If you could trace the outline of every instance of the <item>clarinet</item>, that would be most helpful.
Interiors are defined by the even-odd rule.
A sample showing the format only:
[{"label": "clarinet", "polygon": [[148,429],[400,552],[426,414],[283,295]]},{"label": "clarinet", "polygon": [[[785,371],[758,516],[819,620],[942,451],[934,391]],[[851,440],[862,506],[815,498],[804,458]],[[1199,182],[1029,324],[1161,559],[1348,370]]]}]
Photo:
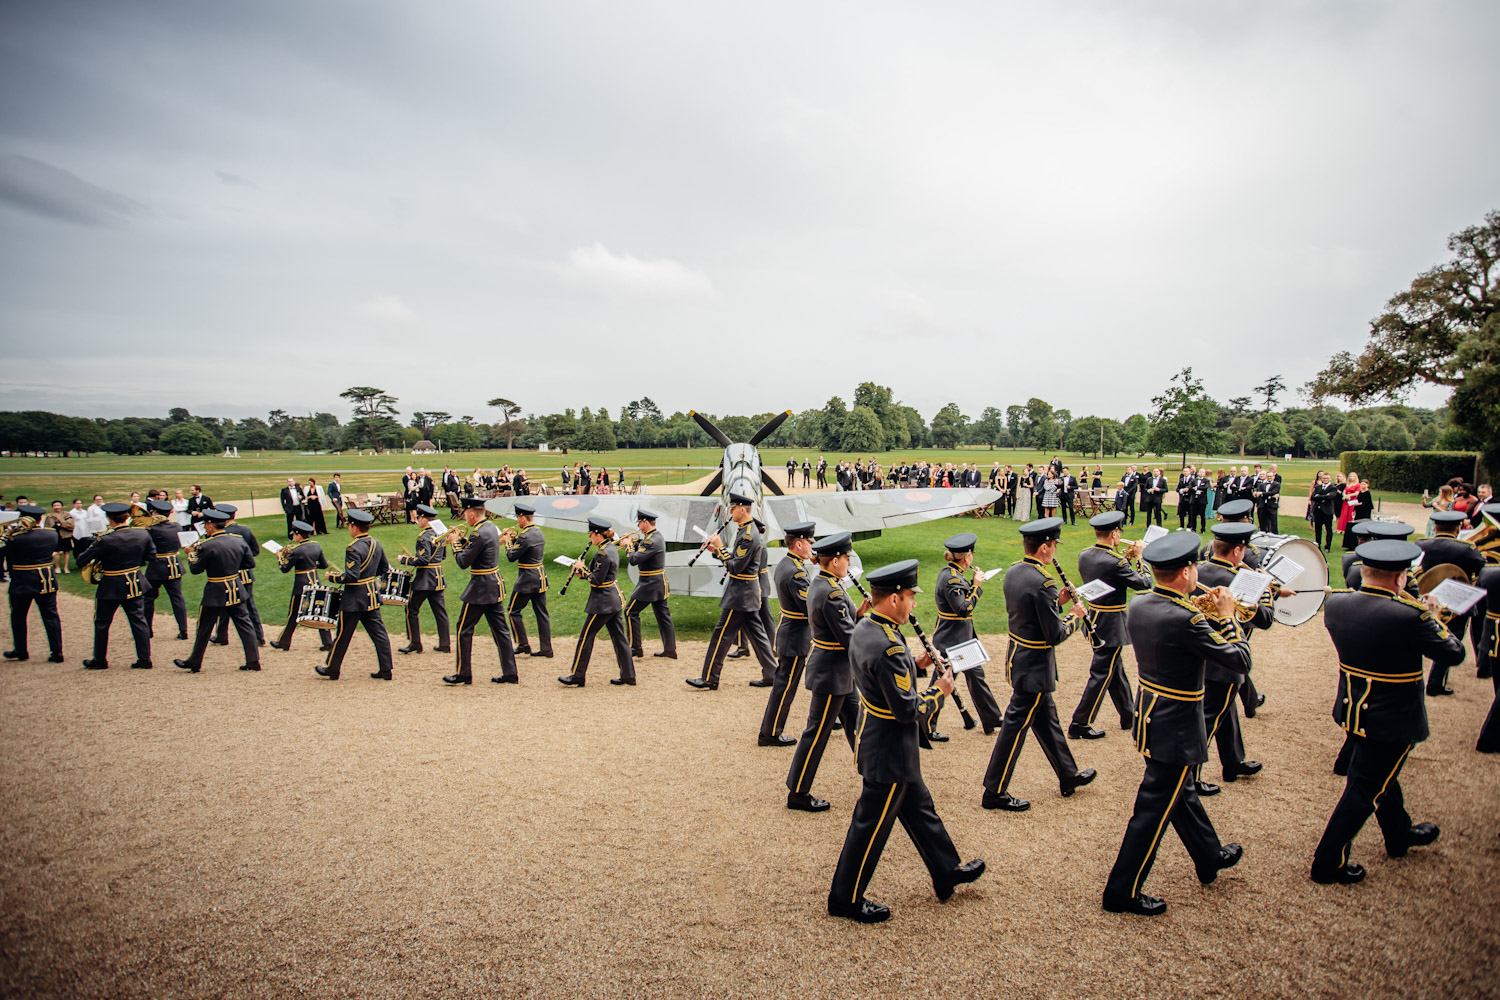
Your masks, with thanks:
[{"label": "clarinet", "polygon": [[1087,615],[1087,602],[1079,596],[1068,579],[1058,560],[1054,558],[1052,564],[1065,586],[1084,609],[1085,613],[1080,618],[1081,626],[1092,645],[1096,640],[1094,628]]},{"label": "clarinet", "polygon": [[[564,596],[571,584],[572,580],[578,577],[576,566],[570,570],[568,578],[564,583],[559,592],[559,597]],[[589,550],[592,546],[592,542],[588,542],[577,561],[583,560],[588,554]]]},{"label": "clarinet", "polygon": [[[690,569],[707,549],[707,536],[705,536],[704,543],[690,560],[687,565]],[[728,521],[719,523],[715,529],[710,535],[719,534],[723,529]],[[717,517],[720,508],[716,508],[715,517]]]}]

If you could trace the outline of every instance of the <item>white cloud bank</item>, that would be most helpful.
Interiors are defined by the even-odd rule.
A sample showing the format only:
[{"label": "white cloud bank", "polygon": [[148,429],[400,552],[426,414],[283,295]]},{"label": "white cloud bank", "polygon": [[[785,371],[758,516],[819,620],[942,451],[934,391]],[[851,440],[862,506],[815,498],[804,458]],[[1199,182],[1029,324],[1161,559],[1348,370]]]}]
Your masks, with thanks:
[{"label": "white cloud bank", "polygon": [[703,271],[666,258],[639,258],[633,255],[613,253],[599,241],[589,246],[576,248],[570,253],[567,263],[557,266],[557,273],[562,280],[609,296],[666,299],[710,297],[715,294],[713,285]]}]

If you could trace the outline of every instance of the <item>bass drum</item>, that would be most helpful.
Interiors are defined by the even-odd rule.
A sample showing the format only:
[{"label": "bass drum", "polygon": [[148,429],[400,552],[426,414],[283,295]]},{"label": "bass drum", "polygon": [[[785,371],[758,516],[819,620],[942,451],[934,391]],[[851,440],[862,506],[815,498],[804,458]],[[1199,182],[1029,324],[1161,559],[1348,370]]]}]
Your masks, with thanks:
[{"label": "bass drum", "polygon": [[1274,602],[1273,617],[1279,623],[1295,627],[1308,622],[1320,611],[1326,598],[1325,589],[1329,582],[1327,561],[1321,549],[1313,542],[1294,536],[1258,535],[1251,540],[1262,550],[1262,571],[1268,572],[1279,558],[1287,558],[1301,567],[1300,572],[1283,586],[1298,593],[1287,597],[1278,597]]},{"label": "bass drum", "polygon": [[408,605],[413,591],[414,575],[395,567],[390,567],[386,572],[381,582],[378,596],[379,604],[404,606]]}]

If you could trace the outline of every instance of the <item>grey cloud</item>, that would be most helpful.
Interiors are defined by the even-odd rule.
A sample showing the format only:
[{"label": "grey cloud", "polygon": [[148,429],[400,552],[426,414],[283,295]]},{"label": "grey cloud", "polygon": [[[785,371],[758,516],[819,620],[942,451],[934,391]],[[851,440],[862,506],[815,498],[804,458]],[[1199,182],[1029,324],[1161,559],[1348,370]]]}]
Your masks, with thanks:
[{"label": "grey cloud", "polygon": [[229,186],[240,186],[258,190],[258,186],[252,182],[232,173],[221,170],[216,170],[215,173],[221,182]]},{"label": "grey cloud", "polygon": [[63,169],[27,156],[0,156],[0,200],[12,206],[39,216],[91,227],[115,226],[148,213],[145,206],[130,198],[86,181]]}]

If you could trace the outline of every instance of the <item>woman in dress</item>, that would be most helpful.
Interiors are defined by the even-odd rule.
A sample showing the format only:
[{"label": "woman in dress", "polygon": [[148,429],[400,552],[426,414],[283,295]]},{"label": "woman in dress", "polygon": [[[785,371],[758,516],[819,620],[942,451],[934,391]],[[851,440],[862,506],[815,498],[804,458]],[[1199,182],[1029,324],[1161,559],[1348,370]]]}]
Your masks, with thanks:
[{"label": "woman in dress", "polygon": [[309,477],[305,491],[308,519],[314,528],[315,534],[328,534],[323,506],[324,493],[314,477]]},{"label": "woman in dress", "polygon": [[55,529],[60,537],[59,544],[53,555],[53,565],[56,572],[66,574],[70,572],[68,566],[69,554],[73,549],[73,541],[72,537],[73,523],[71,514],[65,510],[60,500],[53,500],[50,511],[42,517],[40,527]]},{"label": "woman in dress", "polygon": [[185,530],[190,529],[191,519],[188,509],[188,502],[182,489],[178,488],[172,501],[174,513],[174,520]]},{"label": "woman in dress", "polygon": [[[1430,498],[1426,490],[1421,505],[1434,511],[1448,511],[1453,508],[1454,498],[1454,491],[1451,485],[1445,484],[1440,487],[1439,495],[1435,498]],[[1429,519],[1426,531],[1426,537],[1435,537],[1435,524]]]},{"label": "woman in dress", "polygon": [[1344,533],[1343,548],[1347,551],[1352,551],[1359,544],[1359,538],[1353,533],[1353,526],[1356,522],[1367,518],[1369,508],[1373,507],[1373,501],[1368,492],[1368,484],[1362,481],[1359,474],[1350,472],[1343,495],[1344,507],[1340,515],[1340,525]]},{"label": "woman in dress", "polygon": [[1059,504],[1059,482],[1053,469],[1049,465],[1042,486],[1042,514],[1043,518],[1057,516]]}]

